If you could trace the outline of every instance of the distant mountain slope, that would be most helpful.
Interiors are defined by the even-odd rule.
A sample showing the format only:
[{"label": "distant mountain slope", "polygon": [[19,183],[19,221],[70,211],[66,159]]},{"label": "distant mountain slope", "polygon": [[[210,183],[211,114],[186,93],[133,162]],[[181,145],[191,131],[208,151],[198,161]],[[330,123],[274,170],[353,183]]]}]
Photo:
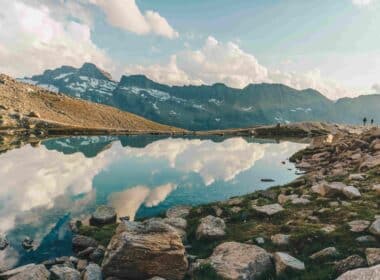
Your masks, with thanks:
[{"label": "distant mountain slope", "polygon": [[[92,64],[85,64],[79,69],[66,66],[53,70],[47,70],[42,75],[29,78],[35,83],[57,87],[61,92],[88,100],[110,105],[142,116],[161,123],[193,130],[202,130],[241,127],[247,127],[259,124],[268,124],[307,121],[326,121],[359,124],[364,116],[380,121],[380,112],[377,108],[380,103],[380,95],[363,96],[356,98],[344,98],[334,102],[313,89],[297,90],[281,84],[252,84],[242,89],[231,88],[221,84],[194,86],[170,86],[157,83],[142,75],[123,76],[119,83],[111,81],[109,76]],[[102,87],[85,83],[79,90],[73,91],[77,82],[90,76],[94,79],[104,79],[113,85],[106,90]],[[87,68],[92,69],[84,74],[82,70]],[[67,73],[75,73],[60,78]],[[100,72],[104,74],[93,75]]]},{"label": "distant mountain slope", "polygon": [[56,126],[80,128],[95,129],[121,129],[125,130],[147,132],[152,131],[159,132],[180,131],[178,129],[156,123],[130,113],[121,111],[112,107],[72,98],[61,94],[54,93],[36,86],[21,83],[5,75],[0,75],[0,128],[13,127],[19,125],[23,125],[33,121],[45,122],[51,126]]}]

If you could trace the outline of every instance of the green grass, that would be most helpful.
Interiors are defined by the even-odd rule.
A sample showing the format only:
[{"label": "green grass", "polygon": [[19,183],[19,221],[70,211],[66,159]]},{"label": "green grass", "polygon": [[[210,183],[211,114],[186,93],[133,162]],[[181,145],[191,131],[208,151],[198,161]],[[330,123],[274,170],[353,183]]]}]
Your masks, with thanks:
[{"label": "green grass", "polygon": [[112,225],[107,225],[100,227],[91,226],[79,225],[78,230],[79,228],[79,234],[87,236],[92,238],[99,242],[99,244],[100,244],[106,247],[115,233],[118,224],[110,224]]}]

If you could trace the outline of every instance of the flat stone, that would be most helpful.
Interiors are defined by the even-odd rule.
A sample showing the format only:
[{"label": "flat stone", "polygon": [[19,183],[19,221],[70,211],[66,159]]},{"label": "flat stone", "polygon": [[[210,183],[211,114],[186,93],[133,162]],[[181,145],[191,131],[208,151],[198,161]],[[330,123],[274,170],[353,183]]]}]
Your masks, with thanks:
[{"label": "flat stone", "polygon": [[50,270],[52,279],[57,280],[80,280],[80,275],[79,271],[69,267],[63,266],[54,265]]},{"label": "flat stone", "polygon": [[290,241],[290,235],[282,234],[276,234],[272,236],[271,235],[271,240],[274,244],[279,246],[288,245]]},{"label": "flat stone", "polygon": [[196,231],[196,237],[198,240],[203,239],[217,239],[222,237],[226,234],[225,231],[226,226],[224,220],[220,218],[209,215],[209,216],[202,218],[198,227]]},{"label": "flat stone", "polygon": [[354,174],[350,174],[349,176],[349,180],[358,181],[360,181],[365,180],[366,176],[366,174],[362,173],[358,173]]},{"label": "flat stone", "polygon": [[336,230],[336,226],[331,224],[330,225],[326,225],[320,229],[322,230],[322,231],[328,234]]},{"label": "flat stone", "polygon": [[255,242],[260,245],[264,244],[265,243],[265,239],[262,237],[257,237],[256,239],[255,237]]},{"label": "flat stone", "polygon": [[237,206],[241,204],[242,204],[243,200],[243,198],[237,197],[236,198],[232,198],[224,202],[224,204],[228,205],[229,206]]},{"label": "flat stone", "polygon": [[378,237],[380,237],[380,219],[376,219],[378,220],[375,220],[372,224],[369,229],[369,232],[373,234]]},{"label": "flat stone", "polygon": [[369,226],[370,224],[370,222],[366,220],[355,220],[348,223],[348,224],[350,227],[350,231],[353,232],[357,232],[357,233],[365,231]]},{"label": "flat stone", "polygon": [[171,208],[169,208],[166,212],[166,217],[169,218],[185,218],[189,215],[191,208],[190,206],[178,205],[180,206],[175,206]]},{"label": "flat stone", "polygon": [[341,182],[331,182],[333,183],[328,183],[324,185],[325,190],[326,192],[326,196],[330,196],[329,197],[342,193],[343,189],[348,186]]},{"label": "flat stone", "polygon": [[208,260],[217,273],[217,275],[223,279],[257,279],[263,274],[273,269],[273,265],[271,261],[271,256],[267,251],[257,246],[235,242],[226,242],[217,246]]},{"label": "flat stone", "polygon": [[335,269],[339,275],[349,270],[357,268],[366,266],[367,265],[366,260],[361,257],[358,255],[353,255],[346,258],[335,263]]},{"label": "flat stone", "polygon": [[269,216],[271,216],[278,213],[283,211],[284,209],[281,205],[276,203],[277,204],[272,204],[261,206],[259,206],[253,205],[253,209],[254,209],[258,212],[265,214]]},{"label": "flat stone", "polygon": [[46,269],[44,265],[32,265],[26,268],[24,267],[23,266],[22,270],[12,276],[13,277],[8,278],[8,280],[49,280],[50,276],[50,272]]},{"label": "flat stone", "polygon": [[90,219],[90,224],[95,226],[99,226],[116,223],[117,219],[117,215],[115,209],[112,207],[104,205],[100,205],[92,215]]},{"label": "flat stone", "polygon": [[380,264],[380,248],[367,248],[365,251],[367,262],[369,266],[377,265]]},{"label": "flat stone", "polygon": [[338,254],[338,252],[335,247],[330,247],[323,249],[315,253],[308,257],[311,259],[314,260],[322,260],[327,259],[332,257],[336,257]]},{"label": "flat stone", "polygon": [[300,204],[303,205],[309,204],[311,201],[308,199],[304,198],[300,197],[302,198],[296,198],[291,201],[292,203],[292,204],[296,205]]},{"label": "flat stone", "polygon": [[358,189],[352,186],[346,186],[348,187],[344,187],[342,191],[345,196],[350,199],[353,199],[361,197],[361,194]]},{"label": "flat stone", "polygon": [[337,278],[336,280],[379,280],[380,270],[380,265],[379,265],[367,268],[360,268],[348,271]]},{"label": "flat stone", "polygon": [[358,237],[356,239],[357,242],[362,243],[376,242],[376,238],[370,235],[366,235]]},{"label": "flat stone", "polygon": [[275,266],[277,275],[279,275],[287,271],[301,271],[305,270],[305,267],[304,263],[290,255],[286,253],[282,252],[276,252],[274,255]]},{"label": "flat stone", "polygon": [[90,263],[86,268],[83,275],[83,280],[102,280],[103,278],[101,269],[99,265],[92,263]]}]

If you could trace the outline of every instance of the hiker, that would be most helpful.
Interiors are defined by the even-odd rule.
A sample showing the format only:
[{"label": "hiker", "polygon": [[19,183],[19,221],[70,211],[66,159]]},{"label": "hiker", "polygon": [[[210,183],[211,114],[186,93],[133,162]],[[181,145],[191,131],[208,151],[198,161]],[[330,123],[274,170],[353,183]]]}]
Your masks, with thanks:
[{"label": "hiker", "polygon": [[374,119],[371,119],[371,125],[372,127],[374,123]]},{"label": "hiker", "polygon": [[367,118],[365,116],[363,119],[363,125],[366,126]]}]

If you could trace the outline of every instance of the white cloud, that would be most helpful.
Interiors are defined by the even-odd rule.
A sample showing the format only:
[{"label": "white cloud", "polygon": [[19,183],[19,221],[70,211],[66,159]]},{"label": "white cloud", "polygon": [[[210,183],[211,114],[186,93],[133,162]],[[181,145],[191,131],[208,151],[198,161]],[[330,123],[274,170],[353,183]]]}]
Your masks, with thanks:
[{"label": "white cloud", "polygon": [[152,33],[172,39],[179,36],[178,32],[173,29],[169,24],[166,19],[156,12],[148,10],[144,14],[142,13],[134,0],[88,0],[92,3],[100,7],[105,13],[108,21],[111,25],[140,35]]},{"label": "white cloud", "polygon": [[58,20],[50,7],[46,5],[36,5],[27,4],[19,0],[10,1],[4,0],[0,0],[0,5],[8,8],[0,10],[0,26],[5,27],[0,29],[0,72],[9,74],[13,76],[28,75],[34,74],[50,68],[54,68],[63,65],[67,65],[80,66],[83,62],[88,61],[93,62],[104,68],[111,67],[110,60],[105,52],[97,47],[91,39],[91,34],[89,25],[72,20]]},{"label": "white cloud", "polygon": [[335,99],[354,94],[347,89],[336,82],[328,79],[323,78],[319,70],[317,69],[309,71],[303,74],[292,72],[287,72],[269,69],[259,63],[255,56],[244,51],[236,44],[232,42],[224,43],[218,42],[214,37],[208,37],[203,47],[197,50],[193,50],[187,49],[172,56],[168,64],[158,64],[145,66],[137,65],[126,67],[125,71],[129,74],[144,74],[156,81],[173,85],[200,84],[210,84],[221,82],[233,87],[242,88],[252,83],[281,83],[297,89],[303,89],[312,88],[319,91],[331,99]]}]

